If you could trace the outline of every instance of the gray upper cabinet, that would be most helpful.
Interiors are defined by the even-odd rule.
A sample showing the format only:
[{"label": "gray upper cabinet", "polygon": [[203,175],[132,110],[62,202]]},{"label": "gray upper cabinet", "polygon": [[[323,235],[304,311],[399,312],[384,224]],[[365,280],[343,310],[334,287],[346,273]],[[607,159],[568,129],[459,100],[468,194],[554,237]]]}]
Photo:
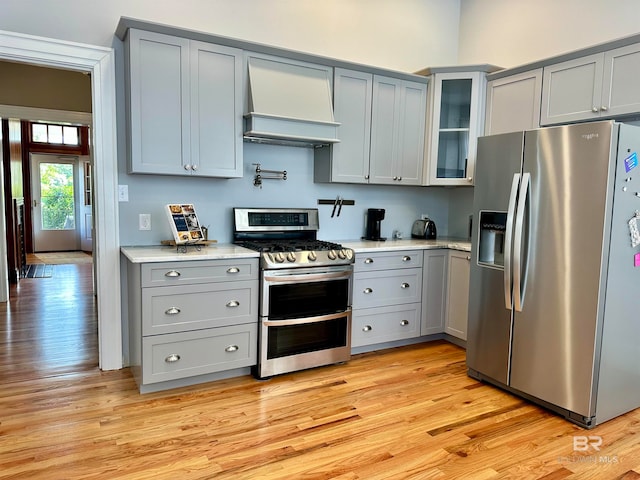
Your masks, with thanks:
[{"label": "gray upper cabinet", "polygon": [[242,55],[240,50],[152,32],[130,29],[126,39],[129,129],[129,172],[178,175],[194,175],[230,178],[242,176],[242,98],[241,93]]},{"label": "gray upper cabinet", "polygon": [[427,84],[339,68],[335,68],[334,79],[334,114],[336,122],[340,122],[339,133],[340,142],[328,147],[317,149],[315,153],[315,182],[360,183],[406,185],[420,185],[422,180]]},{"label": "gray upper cabinet", "polygon": [[542,84],[542,67],[534,70],[494,80],[489,81],[487,85],[486,113],[484,134],[488,135],[539,128]]},{"label": "gray upper cabinet", "polygon": [[612,117],[640,113],[640,91],[637,87],[637,79],[640,74],[640,44],[634,44],[612,50],[587,56],[545,67],[543,77],[541,125],[547,125]]},{"label": "gray upper cabinet", "polygon": [[486,82],[485,72],[443,72],[432,75],[432,93],[430,99],[430,105],[432,122],[427,150],[429,162],[425,184],[430,185],[455,186],[464,186],[473,185],[477,137],[483,133],[484,103],[484,94]]},{"label": "gray upper cabinet", "polygon": [[424,144],[426,113],[426,84],[415,83],[397,79],[375,75],[373,81],[373,97],[371,133],[370,172],[369,183],[384,184],[421,185],[422,175],[424,160]]}]

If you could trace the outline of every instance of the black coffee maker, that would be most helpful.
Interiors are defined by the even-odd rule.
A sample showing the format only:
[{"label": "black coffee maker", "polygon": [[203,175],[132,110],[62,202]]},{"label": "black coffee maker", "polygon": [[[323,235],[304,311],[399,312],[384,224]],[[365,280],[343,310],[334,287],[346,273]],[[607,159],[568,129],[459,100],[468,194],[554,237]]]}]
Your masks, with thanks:
[{"label": "black coffee maker", "polygon": [[387,239],[380,236],[381,232],[381,222],[385,216],[385,209],[371,209],[371,208],[367,210],[366,233],[364,239],[369,240],[383,241]]}]

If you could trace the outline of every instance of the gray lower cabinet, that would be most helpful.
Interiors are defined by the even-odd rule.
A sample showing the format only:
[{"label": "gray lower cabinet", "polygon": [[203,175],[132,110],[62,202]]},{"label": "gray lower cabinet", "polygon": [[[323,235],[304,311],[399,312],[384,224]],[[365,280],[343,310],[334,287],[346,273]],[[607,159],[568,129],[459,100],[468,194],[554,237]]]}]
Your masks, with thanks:
[{"label": "gray lower cabinet", "polygon": [[447,309],[445,327],[445,332],[466,342],[467,336],[468,300],[469,294],[470,262],[470,255],[468,252],[456,251],[449,251],[449,257],[447,291]]},{"label": "gray lower cabinet", "polygon": [[352,348],[417,337],[420,335],[420,323],[422,304],[422,274],[423,252],[419,250],[409,251],[390,251],[356,254],[354,267]]},{"label": "gray lower cabinet", "polygon": [[127,268],[129,296],[129,322],[130,358],[134,375],[142,391],[156,390],[214,379],[205,375],[253,366],[257,361],[258,293],[258,259],[239,259],[235,260],[211,260],[138,264],[128,263]]},{"label": "gray lower cabinet", "polygon": [[423,311],[420,334],[425,335],[439,334],[444,333],[447,296],[447,274],[449,255],[449,249],[437,249],[424,251],[422,307]]}]

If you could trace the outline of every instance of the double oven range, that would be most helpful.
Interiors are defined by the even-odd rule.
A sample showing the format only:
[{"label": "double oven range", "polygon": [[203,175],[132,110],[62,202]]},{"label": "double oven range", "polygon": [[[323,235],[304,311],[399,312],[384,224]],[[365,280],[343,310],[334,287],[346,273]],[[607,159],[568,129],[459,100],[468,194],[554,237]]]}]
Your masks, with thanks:
[{"label": "double oven range", "polygon": [[319,225],[317,209],[292,209],[234,208],[234,243],[260,252],[259,346],[258,351],[258,364],[253,374],[258,378],[266,378],[283,373],[346,361],[350,359],[351,341],[351,307],[354,252],[338,244],[317,240]]}]

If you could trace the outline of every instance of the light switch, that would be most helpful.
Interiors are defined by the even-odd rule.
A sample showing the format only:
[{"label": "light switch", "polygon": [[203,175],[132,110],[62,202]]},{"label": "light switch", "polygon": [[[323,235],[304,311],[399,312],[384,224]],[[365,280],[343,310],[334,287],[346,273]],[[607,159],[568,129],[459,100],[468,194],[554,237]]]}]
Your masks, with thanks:
[{"label": "light switch", "polygon": [[128,192],[128,185],[118,185],[118,201],[121,202],[127,202],[129,201]]}]

